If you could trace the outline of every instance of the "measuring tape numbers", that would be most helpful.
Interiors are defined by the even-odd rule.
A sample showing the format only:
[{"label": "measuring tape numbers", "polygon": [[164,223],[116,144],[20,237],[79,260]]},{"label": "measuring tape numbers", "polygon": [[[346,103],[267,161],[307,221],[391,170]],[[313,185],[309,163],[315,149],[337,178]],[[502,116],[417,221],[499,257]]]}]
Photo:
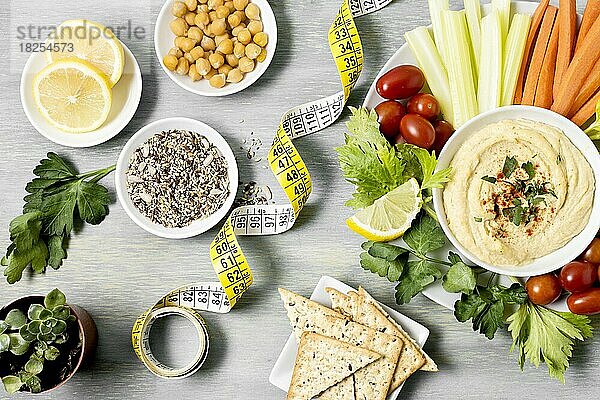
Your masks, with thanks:
[{"label": "measuring tape numbers", "polygon": [[[342,90],[330,96],[292,108],[284,114],[268,154],[268,161],[272,171],[288,200],[288,204],[244,206],[234,209],[210,245],[210,258],[219,282],[188,285],[169,293],[137,319],[132,330],[132,342],[136,354],[148,369],[157,376],[165,378],[184,378],[196,372],[205,360],[209,346],[208,329],[200,312],[228,313],[253,282],[251,269],[236,236],[259,235],[276,235],[291,229],[312,192],[312,182],[308,169],[291,140],[318,132],[333,124],[341,115],[349,97],[360,76],[363,66],[363,49],[354,18],[379,10],[389,4],[392,0],[344,0],[328,34],[328,41],[342,84]],[[177,314],[189,319],[196,329],[200,345],[193,361],[182,368],[173,368],[163,364],[153,356],[149,343],[149,333],[153,323],[159,318]]]}]

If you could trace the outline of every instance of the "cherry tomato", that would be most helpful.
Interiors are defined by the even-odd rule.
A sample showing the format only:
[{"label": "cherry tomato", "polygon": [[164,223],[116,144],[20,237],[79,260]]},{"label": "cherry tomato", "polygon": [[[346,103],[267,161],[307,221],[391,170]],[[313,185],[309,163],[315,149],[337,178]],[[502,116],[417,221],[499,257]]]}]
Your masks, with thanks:
[{"label": "cherry tomato", "polygon": [[435,134],[435,130],[433,126],[429,121],[417,114],[408,114],[402,118],[400,125],[400,132],[407,143],[412,144],[425,149],[430,149],[434,142],[436,137]]},{"label": "cherry tomato", "polygon": [[454,133],[454,129],[450,123],[444,120],[440,120],[433,123],[434,128],[435,132],[435,141],[433,145],[433,149],[435,150],[437,155],[439,155],[444,146],[448,140],[452,135]]},{"label": "cherry tomato", "polygon": [[529,298],[534,304],[541,305],[546,305],[556,301],[562,292],[560,280],[552,273],[532,277],[527,280],[525,287]]},{"label": "cherry tomato", "polygon": [[577,293],[585,291],[593,286],[593,284],[597,281],[598,277],[597,267],[593,264],[587,262],[573,261],[563,267],[560,273],[560,280],[563,288],[572,293]]},{"label": "cherry tomato", "polygon": [[600,264],[600,238],[595,238],[591,243],[583,254],[582,257],[585,261],[595,264]]},{"label": "cherry tomato", "polygon": [[381,97],[394,100],[406,99],[418,93],[424,87],[425,79],[423,73],[418,67],[411,65],[404,65],[393,68],[378,79],[376,86],[377,91]]},{"label": "cherry tomato", "polygon": [[586,315],[594,315],[600,313],[600,288],[592,288],[587,291],[580,293],[571,294],[567,299],[567,303],[569,310],[575,314]]},{"label": "cherry tomato", "polygon": [[394,100],[388,100],[379,104],[375,109],[376,112],[379,118],[380,128],[381,133],[390,141],[395,141],[395,138],[399,135],[400,123],[406,112],[404,105]]},{"label": "cherry tomato", "polygon": [[413,113],[418,114],[427,119],[432,120],[436,118],[440,113],[440,106],[436,98],[430,94],[422,93],[418,93],[409,99],[407,105],[407,109],[409,113]]}]

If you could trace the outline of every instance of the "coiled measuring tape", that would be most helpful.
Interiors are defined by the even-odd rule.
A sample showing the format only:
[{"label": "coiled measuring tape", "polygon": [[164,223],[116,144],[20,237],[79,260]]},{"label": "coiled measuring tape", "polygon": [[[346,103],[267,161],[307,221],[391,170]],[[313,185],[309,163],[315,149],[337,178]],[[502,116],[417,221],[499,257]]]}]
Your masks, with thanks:
[{"label": "coiled measuring tape", "polygon": [[[147,368],[157,376],[165,378],[184,378],[196,372],[205,360],[209,346],[208,330],[200,312],[228,313],[253,282],[252,272],[237,240],[237,236],[252,235],[276,235],[291,229],[312,192],[312,183],[308,169],[291,140],[317,132],[333,124],[341,115],[352,90],[359,79],[363,66],[363,49],[354,18],[379,10],[389,4],[392,0],[344,0],[328,34],[328,41],[344,88],[336,94],[291,109],[284,114],[268,155],[268,161],[272,171],[287,197],[289,205],[268,205],[244,206],[234,209],[210,246],[210,257],[215,271],[219,279],[219,283],[201,283],[184,286],[169,293],[137,319],[132,330],[132,344],[137,355]],[[153,323],[160,317],[177,314],[190,320],[197,330],[200,345],[193,362],[182,368],[173,368],[163,364],[153,356],[149,343],[149,333]]]}]

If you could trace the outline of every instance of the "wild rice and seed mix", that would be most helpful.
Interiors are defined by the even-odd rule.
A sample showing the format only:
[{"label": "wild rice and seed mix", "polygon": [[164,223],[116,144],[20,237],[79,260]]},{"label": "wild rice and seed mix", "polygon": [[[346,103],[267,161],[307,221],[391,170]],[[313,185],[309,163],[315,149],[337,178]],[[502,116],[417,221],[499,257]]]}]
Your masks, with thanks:
[{"label": "wild rice and seed mix", "polygon": [[208,217],[222,207],[230,193],[227,162],[218,149],[203,136],[195,132],[175,130],[160,132],[150,138],[132,154],[127,174],[128,192],[133,203],[140,212],[152,221],[169,228],[179,228],[187,226],[193,222]]}]

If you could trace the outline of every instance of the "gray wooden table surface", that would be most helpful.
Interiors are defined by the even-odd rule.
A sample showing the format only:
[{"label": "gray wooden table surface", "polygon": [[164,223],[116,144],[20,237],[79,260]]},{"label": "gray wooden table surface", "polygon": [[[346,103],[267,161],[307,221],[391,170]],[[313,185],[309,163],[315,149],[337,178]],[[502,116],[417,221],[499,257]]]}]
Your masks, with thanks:
[{"label": "gray wooden table surface", "polygon": [[[255,181],[276,188],[276,183],[263,159],[282,113],[292,106],[335,93],[341,87],[325,38],[340,0],[285,0],[271,1],[278,22],[279,42],[273,64],[259,82],[241,93],[218,99],[198,97],[179,88],[163,73],[153,52],[153,25],[162,4],[161,0],[81,0],[11,1],[0,9],[0,209],[0,248],[8,245],[8,222],[21,211],[24,188],[34,166],[49,151],[55,151],[73,161],[82,171],[115,164],[119,151],[134,132],[150,122],[164,117],[183,116],[202,120],[222,133],[237,154],[242,182]],[[348,230],[343,222],[351,213],[343,204],[353,189],[342,179],[333,149],[343,141],[344,125],[342,121],[322,132],[295,142],[314,177],[314,193],[296,225],[289,233],[274,237],[244,237],[239,240],[255,274],[255,283],[235,309],[228,315],[207,315],[212,337],[210,357],[202,370],[188,379],[176,381],[160,380],[149,373],[133,354],[129,334],[135,318],[168,291],[186,283],[215,280],[207,249],[216,229],[195,239],[175,241],[156,238],[137,227],[115,201],[106,220],[99,227],[85,227],[71,239],[68,262],[58,271],[49,270],[45,276],[27,276],[16,285],[1,284],[0,304],[29,293],[42,294],[57,286],[66,293],[70,302],[86,308],[95,318],[100,335],[96,361],[90,368],[80,371],[64,388],[38,398],[61,399],[283,399],[285,394],[268,382],[269,373],[291,331],[276,289],[280,285],[308,296],[323,273],[355,286],[362,285],[380,300],[393,307],[393,285],[361,269],[357,261],[362,239]],[[36,38],[18,39],[18,28],[23,26],[48,27],[72,18],[86,18],[114,26],[143,27],[145,38],[120,36],[137,57],[144,74],[143,97],[138,112],[126,129],[108,143],[88,149],[66,149],[45,139],[29,124],[19,102],[19,75],[28,55],[20,52],[19,43],[44,40]],[[395,308],[431,329],[431,335],[425,347],[441,368],[439,373],[417,373],[405,385],[400,398],[507,398],[599,398],[600,344],[597,337],[576,348],[565,386],[548,378],[545,367],[519,372],[516,355],[508,353],[511,341],[507,332],[499,332],[493,342],[472,331],[470,325],[457,323],[451,312],[419,295],[410,305]],[[395,0],[385,10],[359,19],[358,24],[365,50],[365,68],[360,82],[349,103],[358,107],[378,70],[404,41],[403,32],[429,22],[426,0]],[[179,320],[164,321],[153,337],[153,345],[165,360],[183,361],[193,347],[189,326]],[[249,161],[241,147],[251,133],[263,142],[258,158]],[[105,181],[115,198],[112,178]],[[283,193],[275,190],[275,198],[283,201]],[[579,0],[580,12],[586,2]]]}]

